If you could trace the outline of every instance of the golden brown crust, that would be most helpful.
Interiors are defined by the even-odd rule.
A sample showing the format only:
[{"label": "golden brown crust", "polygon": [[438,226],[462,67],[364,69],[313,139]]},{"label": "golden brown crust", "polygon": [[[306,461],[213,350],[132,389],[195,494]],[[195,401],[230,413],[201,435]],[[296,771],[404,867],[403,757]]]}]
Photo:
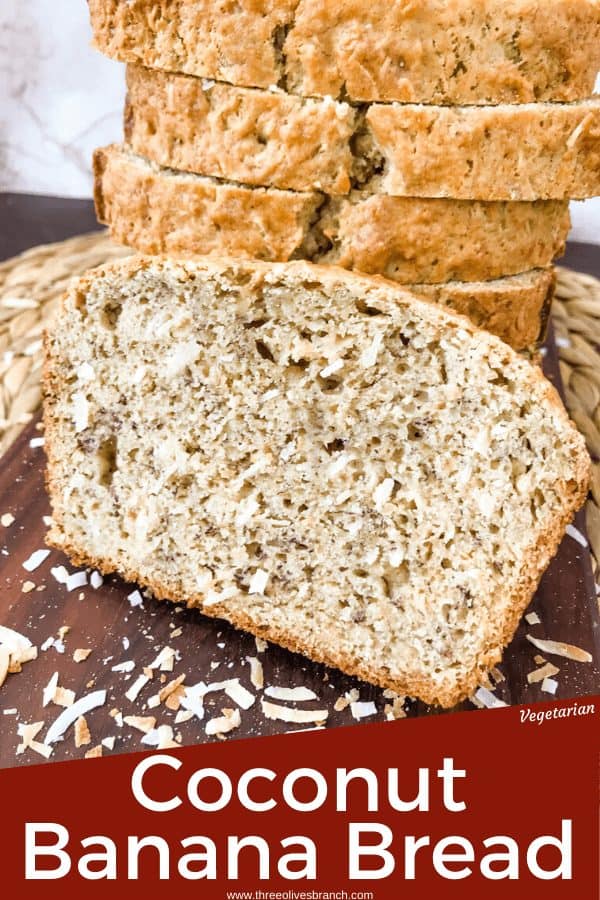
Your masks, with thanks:
[{"label": "golden brown crust", "polygon": [[[471,317],[478,324],[503,338],[518,350],[537,342],[543,329],[552,282],[552,272],[543,269],[562,248],[569,224],[568,206],[562,203],[492,204],[352,195],[324,203],[320,195],[258,190],[160,170],[113,146],[95,153],[97,218],[110,226],[113,238],[142,252],[181,255],[230,254],[282,261],[298,256],[384,276]],[[533,265],[541,271],[515,279],[501,277],[521,273]],[[439,283],[438,287],[427,286],[428,281]],[[467,285],[461,281],[486,282]]]},{"label": "golden brown crust", "polygon": [[[225,604],[202,607],[203,595],[187,595],[167,584],[145,577],[139,572],[107,558],[91,556],[64,533],[58,480],[54,474],[59,466],[59,450],[55,442],[54,408],[60,390],[61,370],[59,361],[53,357],[51,343],[46,336],[43,377],[45,434],[48,463],[46,477],[53,508],[54,524],[48,536],[48,543],[64,551],[78,565],[90,565],[107,574],[117,571],[126,579],[150,588],[157,597],[203,609],[203,613],[212,617],[225,618],[236,626],[348,673],[375,684],[449,708],[471,695],[488,671],[498,663],[536,589],[541,577],[557,550],[566,526],[584,502],[588,492],[591,474],[591,464],[582,438],[575,442],[572,477],[556,483],[555,490],[562,499],[562,512],[533,541],[530,551],[524,555],[521,571],[515,583],[512,603],[509,608],[497,611],[497,619],[489,630],[491,643],[482,649],[472,670],[450,687],[441,685],[419,673],[412,679],[398,679],[364,665],[360,659],[341,655],[314,637],[301,639],[292,631],[257,625],[249,615],[231,612]],[[526,377],[542,402],[550,404],[566,428],[572,427],[557,392],[536,368],[530,366]],[[363,284],[365,290],[387,284],[382,280],[348,273],[333,267],[317,267],[316,271],[326,290],[339,282],[352,278],[357,286]],[[160,265],[160,261],[135,257],[97,270],[99,276],[115,271],[126,277],[145,267]],[[448,316],[428,304],[415,301],[425,319],[437,317],[442,325],[447,321],[458,324],[469,334],[478,334],[477,329],[463,317]],[[243,266],[258,273],[268,271],[263,263],[239,263],[206,259],[196,263],[209,272],[224,264]],[[71,288],[75,301],[87,291],[95,276],[92,271]],[[292,263],[299,269],[305,269],[305,277],[315,273],[306,263]],[[497,339],[486,335],[485,340],[495,343]],[[185,262],[180,267],[185,272]]]},{"label": "golden brown crust", "polygon": [[94,158],[96,210],[99,220],[108,225],[115,240],[146,253],[180,253],[187,246],[201,246],[206,254],[230,253],[250,258],[284,261],[294,256],[302,244],[317,209],[322,203],[321,195],[249,188],[208,178],[193,178],[161,181],[151,167],[141,167],[111,147],[96,151]]},{"label": "golden brown crust", "polygon": [[419,2],[397,2],[384,6],[357,0],[242,0],[234,5],[221,0],[157,0],[150,5],[144,0],[88,0],[96,44],[100,50],[123,61],[225,81],[239,85],[267,88],[278,84],[304,96],[344,96],[361,101],[391,100],[445,104],[523,103],[537,101],[574,101],[590,95],[600,63],[600,9],[597,0],[423,0]]},{"label": "golden brown crust", "polygon": [[408,105],[403,106],[375,104],[369,108],[366,117],[373,144],[386,162],[383,174],[371,182],[377,190],[390,195],[492,200],[583,199],[600,194],[600,100],[594,99],[575,104],[532,104],[516,106],[448,108]]},{"label": "golden brown crust", "polygon": [[594,100],[568,105],[538,103],[521,106],[474,107],[455,109],[433,106],[371,104],[359,112],[346,103],[334,103],[331,99],[308,100],[285,93],[243,88],[130,65],[128,72],[129,95],[125,120],[126,139],[134,151],[165,167],[251,184],[303,191],[320,190],[329,194],[348,194],[353,187],[401,197],[440,197],[487,200],[522,200],[582,198],[600,193],[600,102]]},{"label": "golden brown crust", "polygon": [[334,194],[345,194],[350,190],[353,165],[351,142],[357,123],[357,113],[348,104],[317,100],[308,100],[280,92],[241,88],[187,76],[155,71],[137,66],[129,66],[127,72],[128,96],[125,117],[125,139],[133,150],[161,165],[180,170],[256,185],[302,191],[319,190]]},{"label": "golden brown crust", "polygon": [[449,306],[456,312],[466,316],[477,325],[498,336],[515,349],[525,349],[543,339],[554,294],[556,278],[553,270],[538,270],[533,276],[513,277],[485,283],[453,283],[448,291],[448,285],[412,285],[411,290],[433,303]]}]

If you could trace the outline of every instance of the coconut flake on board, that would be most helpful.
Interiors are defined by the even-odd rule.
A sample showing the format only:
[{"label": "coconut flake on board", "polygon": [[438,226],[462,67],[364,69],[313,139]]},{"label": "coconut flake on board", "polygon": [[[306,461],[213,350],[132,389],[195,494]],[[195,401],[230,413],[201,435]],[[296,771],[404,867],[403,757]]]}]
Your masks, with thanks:
[{"label": "coconut flake on board", "polygon": [[577,542],[581,546],[586,549],[589,545],[587,540],[580,530],[573,525],[569,524],[566,529],[566,534]]},{"label": "coconut flake on board", "polygon": [[559,668],[550,663],[546,663],[545,665],[528,673],[527,678],[528,683],[532,684],[544,681],[545,678],[550,678],[560,672]]},{"label": "coconut flake on board", "polygon": [[301,702],[314,700],[318,699],[317,695],[311,690],[303,686],[291,688],[285,687],[270,686],[265,689],[265,695],[277,700],[295,702]]},{"label": "coconut flake on board", "polygon": [[35,570],[47,559],[50,554],[50,550],[46,549],[41,549],[34,551],[22,564],[22,566],[27,572],[31,572]]},{"label": "coconut flake on board", "polygon": [[207,735],[212,736],[219,736],[228,733],[241,725],[241,715],[239,709],[222,709],[223,716],[210,719],[206,724],[205,729]]},{"label": "coconut flake on board", "polygon": [[257,690],[261,690],[264,686],[264,674],[262,662],[256,657],[246,657],[246,661],[250,666],[250,680],[252,684]]},{"label": "coconut flake on board", "polygon": [[38,650],[27,637],[5,626],[0,626],[0,688],[4,682],[8,674],[20,672],[23,664],[37,658]]},{"label": "coconut flake on board", "polygon": [[91,743],[91,736],[87,722],[84,716],[80,716],[75,723],[74,736],[76,749]]},{"label": "coconut flake on board", "polygon": [[541,688],[543,692],[555,695],[559,686],[557,681],[549,677],[545,677],[542,683]]},{"label": "coconut flake on board", "polygon": [[147,734],[154,730],[156,725],[156,718],[153,716],[148,716],[144,717],[140,716],[125,716],[123,720],[125,724]]},{"label": "coconut flake on board", "polygon": [[304,710],[287,707],[271,703],[261,699],[262,712],[267,719],[276,720],[297,724],[312,723],[321,723],[327,720],[329,713],[327,709],[315,710]]},{"label": "coconut flake on board", "polygon": [[376,704],[372,701],[355,701],[350,704],[350,706],[352,717],[357,720],[377,714],[377,709]]},{"label": "coconut flake on board", "polygon": [[149,683],[150,679],[147,675],[140,675],[125,693],[125,697],[132,703],[136,701],[142,689]]},{"label": "coconut flake on board", "polygon": [[133,672],[136,663],[132,660],[127,660],[112,667],[111,671],[117,673],[129,673]]},{"label": "coconut flake on board", "polygon": [[506,707],[509,705],[497,697],[488,689],[484,687],[479,687],[474,695],[474,699],[478,701],[484,707],[488,709],[501,708]]},{"label": "coconut flake on board", "polygon": [[525,636],[529,642],[539,650],[550,655],[555,655],[578,662],[585,663],[591,663],[593,658],[590,653],[576,646],[565,643],[535,638],[529,634]]},{"label": "coconut flake on board", "polygon": [[20,755],[24,753],[26,749],[30,749],[47,759],[52,755],[53,748],[39,742],[34,739],[44,726],[44,721],[29,724],[25,723],[19,723],[17,730],[17,734],[22,738],[22,742],[17,746],[16,754]]},{"label": "coconut flake on board", "polygon": [[81,698],[70,707],[63,711],[49,728],[44,743],[47,745],[54,743],[62,738],[69,727],[76,722],[79,717],[83,716],[92,710],[103,705],[106,700],[106,690],[100,690],[89,694]]},{"label": "coconut flake on board", "polygon": [[162,725],[151,731],[142,738],[142,744],[154,747],[159,750],[178,748],[180,745],[173,740],[173,729],[168,725]]}]

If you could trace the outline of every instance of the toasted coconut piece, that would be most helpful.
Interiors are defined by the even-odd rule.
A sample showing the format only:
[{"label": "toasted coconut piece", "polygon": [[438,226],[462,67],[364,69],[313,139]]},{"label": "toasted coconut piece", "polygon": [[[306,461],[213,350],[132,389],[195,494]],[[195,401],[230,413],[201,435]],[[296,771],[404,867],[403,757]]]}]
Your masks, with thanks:
[{"label": "toasted coconut piece", "polygon": [[561,642],[549,640],[538,639],[528,634],[526,636],[528,641],[541,651],[550,655],[555,655],[569,659],[573,661],[584,663],[591,663],[593,659],[590,653],[576,646]]},{"label": "toasted coconut piece", "polygon": [[324,709],[318,710],[304,710],[287,707],[261,700],[261,704],[263,713],[267,719],[276,720],[297,724],[314,723],[320,723],[326,721],[329,714],[328,710]]},{"label": "toasted coconut piece", "polygon": [[87,722],[84,716],[80,716],[75,723],[75,746],[78,748],[91,743],[91,736]]},{"label": "toasted coconut piece", "polygon": [[544,681],[545,678],[549,678],[561,671],[551,663],[547,663],[541,667],[527,674],[527,680],[529,684],[532,684]]}]

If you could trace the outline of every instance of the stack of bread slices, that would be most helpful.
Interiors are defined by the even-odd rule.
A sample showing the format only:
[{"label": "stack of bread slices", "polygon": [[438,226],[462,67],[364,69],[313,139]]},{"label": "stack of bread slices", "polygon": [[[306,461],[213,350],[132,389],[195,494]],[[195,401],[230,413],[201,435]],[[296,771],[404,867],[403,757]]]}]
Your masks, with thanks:
[{"label": "stack of bread slices", "polygon": [[600,192],[600,102],[590,98],[600,58],[599,0],[397,0],[385,5],[359,0],[89,0],[96,45],[129,66],[125,143],[96,152],[97,209],[116,239],[147,255],[95,271],[73,286],[47,343],[45,420],[54,524],[49,539],[77,561],[134,579],[157,595],[189,605],[402,694],[449,706],[472,693],[500,658],[589,485],[589,458],[557,395],[537,368],[516,352],[535,344],[543,333],[553,284],[552,261],[563,249],[569,224],[568,200]]},{"label": "stack of bread slices", "polygon": [[97,211],[116,239],[147,253],[234,255],[272,261],[304,259],[382,275],[462,313],[520,350],[533,344],[543,335],[553,288],[552,261],[563,252],[569,226],[568,198],[587,198],[600,193],[600,101],[590,98],[600,61],[600,14],[598,0],[516,0],[393,2],[383,10],[378,3],[289,0],[281,3],[89,0],[97,47],[129,65],[124,145],[99,150],[95,159]]}]

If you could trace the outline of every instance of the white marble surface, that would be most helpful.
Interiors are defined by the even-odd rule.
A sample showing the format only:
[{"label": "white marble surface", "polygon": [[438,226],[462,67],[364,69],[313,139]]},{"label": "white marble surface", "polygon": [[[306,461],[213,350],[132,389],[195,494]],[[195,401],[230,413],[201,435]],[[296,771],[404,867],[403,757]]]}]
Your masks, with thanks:
[{"label": "white marble surface", "polygon": [[18,191],[78,197],[90,197],[92,184],[90,162],[93,149],[97,146],[119,138],[121,131],[121,111],[124,92],[122,66],[105,59],[90,47],[91,37],[85,0],[0,0],[0,190]]},{"label": "white marble surface", "polygon": [[[121,110],[124,92],[122,67],[104,58],[90,47],[90,33],[85,0],[0,0],[0,190],[6,190],[79,197],[90,197],[92,188],[90,161],[93,148],[121,137]],[[573,239],[600,243],[600,199],[573,205]]]}]

